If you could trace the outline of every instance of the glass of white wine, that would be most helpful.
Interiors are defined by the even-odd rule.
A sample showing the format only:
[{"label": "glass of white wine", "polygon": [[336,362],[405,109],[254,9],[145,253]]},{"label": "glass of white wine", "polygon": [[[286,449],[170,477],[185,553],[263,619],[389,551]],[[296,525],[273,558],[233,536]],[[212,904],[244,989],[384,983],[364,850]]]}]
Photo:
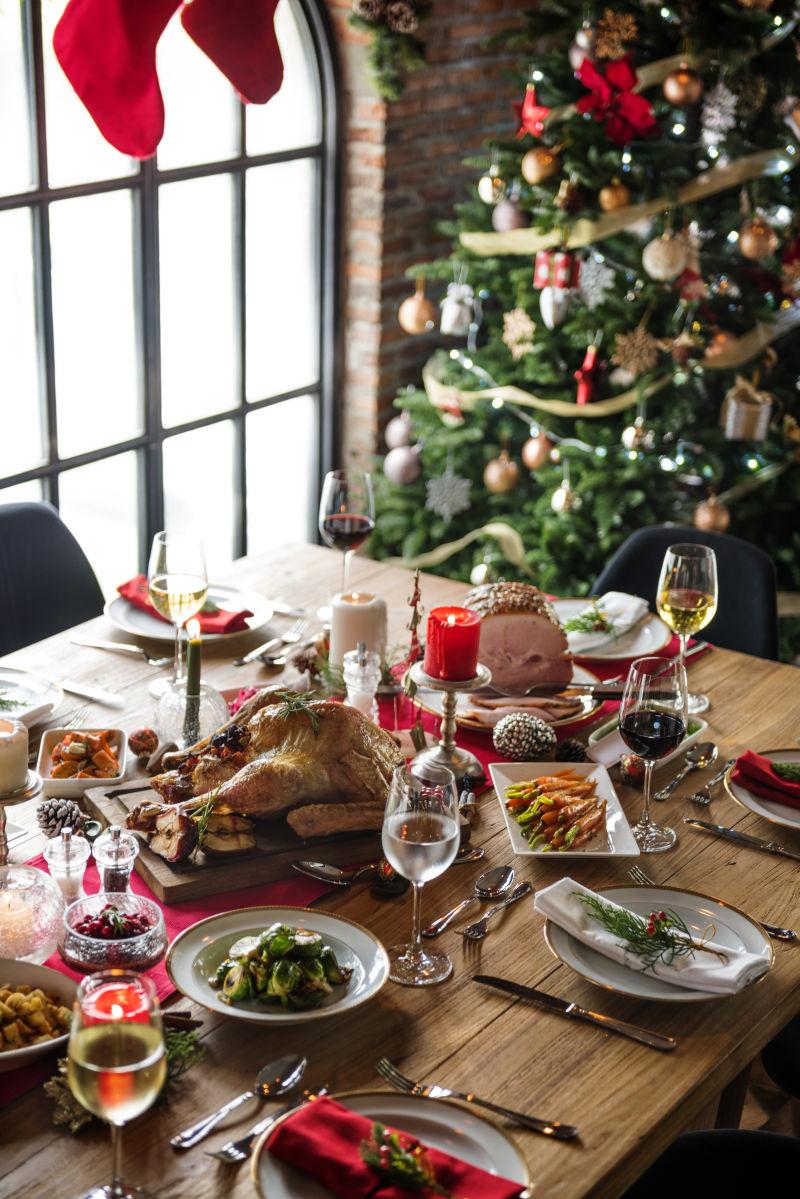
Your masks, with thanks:
[{"label": "glass of white wine", "polygon": [[[161,531],[154,536],[148,566],[148,587],[150,600],[157,612],[173,623],[175,634],[175,661],[172,681],[175,686],[183,681],[183,667],[181,629],[185,622],[200,611],[206,602],[208,587],[207,573],[203,545],[199,539],[187,535]],[[162,694],[169,684],[161,680],[149,689],[152,695]]]},{"label": "glass of white wine", "polygon": [[150,979],[135,973],[114,969],[94,973],[83,980],[77,992],[69,1040],[67,1073],[70,1089],[77,1100],[89,1111],[110,1123],[113,1159],[111,1183],[94,1185],[81,1199],[150,1199],[148,1192],[121,1182],[121,1142],[123,1125],[143,1113],[154,1103],[166,1079],[166,1058],[160,1011],[154,987]]},{"label": "glass of white wine", "polygon": [[[660,617],[680,639],[680,663],[684,666],[688,638],[706,627],[715,616],[718,604],[718,587],[716,558],[714,550],[704,544],[674,544],[666,550],[657,589],[657,610]],[[688,697],[688,713],[701,713],[709,707],[707,695],[689,692]]]},{"label": "glass of white wine", "polygon": [[441,982],[452,973],[452,963],[446,953],[423,949],[421,938],[421,886],[444,872],[454,860],[459,846],[458,795],[454,775],[447,768],[434,764],[412,763],[407,766],[400,766],[394,772],[384,816],[382,844],[386,858],[397,873],[411,882],[413,889],[413,930],[411,943],[389,949],[391,980],[404,985],[419,986]]}]

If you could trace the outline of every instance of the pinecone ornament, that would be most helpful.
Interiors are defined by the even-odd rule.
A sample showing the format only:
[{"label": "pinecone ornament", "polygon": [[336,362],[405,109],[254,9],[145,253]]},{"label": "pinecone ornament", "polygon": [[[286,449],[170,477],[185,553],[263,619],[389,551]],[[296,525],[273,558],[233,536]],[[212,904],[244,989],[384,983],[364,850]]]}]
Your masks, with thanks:
[{"label": "pinecone ornament", "polygon": [[582,762],[587,760],[587,754],[585,745],[576,738],[568,738],[558,742],[555,747],[554,757],[556,761],[563,762]]},{"label": "pinecone ornament", "polygon": [[511,759],[524,760],[544,760],[552,757],[556,741],[556,735],[552,727],[540,718],[527,713],[520,712],[508,715],[502,718],[495,727],[493,735],[493,744],[497,752]]},{"label": "pinecone ornament", "polygon": [[48,838],[58,837],[64,827],[71,827],[74,833],[82,832],[88,819],[75,801],[62,798],[51,798],[38,805],[36,812],[38,824]]}]

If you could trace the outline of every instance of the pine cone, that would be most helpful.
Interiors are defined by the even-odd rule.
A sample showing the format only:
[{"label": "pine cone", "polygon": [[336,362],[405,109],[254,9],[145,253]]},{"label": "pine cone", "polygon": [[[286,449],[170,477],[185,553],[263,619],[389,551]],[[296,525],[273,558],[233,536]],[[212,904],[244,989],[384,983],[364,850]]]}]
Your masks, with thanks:
[{"label": "pine cone", "polygon": [[410,34],[416,31],[419,23],[417,15],[412,6],[404,0],[395,0],[386,7],[386,20],[389,28],[395,32],[403,34]]},{"label": "pine cone", "polygon": [[582,762],[587,760],[587,754],[585,745],[575,738],[568,738],[557,743],[554,752],[555,761],[572,762]]},{"label": "pine cone", "polygon": [[71,827],[74,833],[81,833],[87,821],[87,817],[75,801],[62,798],[53,798],[43,801],[37,808],[36,812],[38,824],[48,838],[58,837],[65,827]]},{"label": "pine cone", "polygon": [[385,0],[353,0],[353,10],[355,15],[371,23],[378,23],[384,18],[386,11],[386,5]]}]

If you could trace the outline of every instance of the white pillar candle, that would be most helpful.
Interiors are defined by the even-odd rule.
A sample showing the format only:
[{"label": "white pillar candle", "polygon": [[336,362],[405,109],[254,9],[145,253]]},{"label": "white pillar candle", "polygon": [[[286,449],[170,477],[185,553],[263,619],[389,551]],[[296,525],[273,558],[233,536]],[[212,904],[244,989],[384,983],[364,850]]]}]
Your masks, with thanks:
[{"label": "white pillar candle", "polygon": [[20,721],[0,718],[0,794],[7,794],[21,789],[26,783],[28,771],[28,730]]},{"label": "white pillar candle", "polygon": [[354,592],[335,596],[332,602],[330,647],[329,660],[331,665],[341,667],[345,653],[356,649],[358,642],[364,642],[367,649],[378,653],[383,663],[385,656],[387,633],[387,611],[385,601],[369,593]]}]

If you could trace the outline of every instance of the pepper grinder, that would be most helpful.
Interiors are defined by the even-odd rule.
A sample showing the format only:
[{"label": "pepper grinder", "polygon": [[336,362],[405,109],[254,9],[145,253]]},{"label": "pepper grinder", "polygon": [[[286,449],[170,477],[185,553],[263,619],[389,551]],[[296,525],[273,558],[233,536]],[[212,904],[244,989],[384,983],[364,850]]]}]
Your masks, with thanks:
[{"label": "pepper grinder", "polygon": [[94,843],[93,851],[100,873],[100,891],[105,892],[124,892],[130,889],[130,878],[136,857],[139,852],[139,843],[133,835],[124,832],[120,826],[114,824]]},{"label": "pepper grinder", "polygon": [[83,880],[90,852],[90,846],[83,836],[74,837],[72,827],[67,826],[62,829],[60,837],[46,841],[43,852],[51,875],[59,887],[67,905],[85,895]]},{"label": "pepper grinder", "polygon": [[377,652],[367,650],[365,642],[359,641],[356,650],[345,653],[343,661],[343,674],[347,690],[346,703],[358,710],[375,723],[378,724],[378,708],[376,694],[381,679],[381,659]]}]

